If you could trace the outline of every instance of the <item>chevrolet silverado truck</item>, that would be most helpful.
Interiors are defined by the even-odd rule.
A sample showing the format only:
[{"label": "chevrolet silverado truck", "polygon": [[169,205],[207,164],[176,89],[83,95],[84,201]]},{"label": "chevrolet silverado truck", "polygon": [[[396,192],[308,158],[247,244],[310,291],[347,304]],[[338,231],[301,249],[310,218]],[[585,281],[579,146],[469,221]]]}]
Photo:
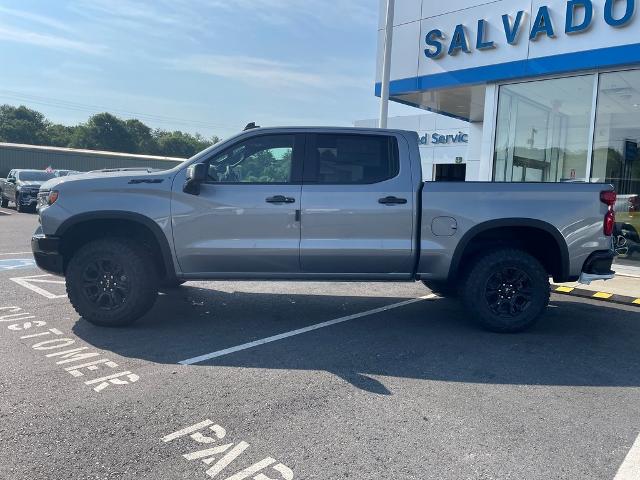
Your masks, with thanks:
[{"label": "chevrolet silverado truck", "polygon": [[17,211],[22,212],[28,209],[36,209],[38,193],[41,185],[47,181],[55,177],[55,172],[50,172],[37,170],[15,169],[10,171],[6,179],[0,179],[0,206],[6,208],[10,202],[14,202]]},{"label": "chevrolet silverado truck", "polygon": [[48,181],[40,190],[40,226],[31,240],[36,263],[47,272],[65,276],[69,300],[82,318],[102,326],[127,326],[152,308],[160,288],[196,280],[277,280],[422,282],[439,295],[459,298],[482,327],[497,332],[517,332],[532,326],[547,308],[550,296],[550,276],[558,282],[612,278],[614,210],[616,195],[611,185],[567,183],[423,183],[417,133],[408,131],[346,128],[254,128],[215,145],[170,170],[149,173],[140,171],[85,174]]}]

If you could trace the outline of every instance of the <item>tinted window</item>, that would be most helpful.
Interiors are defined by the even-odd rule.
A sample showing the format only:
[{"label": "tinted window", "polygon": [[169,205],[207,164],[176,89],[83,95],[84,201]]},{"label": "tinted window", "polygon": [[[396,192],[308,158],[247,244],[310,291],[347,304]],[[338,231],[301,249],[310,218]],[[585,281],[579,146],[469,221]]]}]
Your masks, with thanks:
[{"label": "tinted window", "polygon": [[22,181],[45,181],[50,179],[55,178],[55,174],[52,172],[38,171],[30,172],[27,171],[23,172],[19,172],[17,175],[18,179]]},{"label": "tinted window", "polygon": [[255,137],[239,144],[219,155],[209,161],[209,182],[230,183],[287,183],[291,181],[292,161],[295,138],[292,134]]},{"label": "tinted window", "polygon": [[312,154],[315,158],[316,177],[319,184],[370,184],[380,182],[395,177],[399,172],[399,165],[395,138],[383,136],[353,135],[317,135],[316,145]]}]

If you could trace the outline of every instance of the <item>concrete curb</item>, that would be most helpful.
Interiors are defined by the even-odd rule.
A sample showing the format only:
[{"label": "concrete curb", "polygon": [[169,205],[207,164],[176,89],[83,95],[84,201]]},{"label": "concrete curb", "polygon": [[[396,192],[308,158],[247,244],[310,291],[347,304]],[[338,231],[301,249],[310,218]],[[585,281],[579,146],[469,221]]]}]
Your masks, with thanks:
[{"label": "concrete curb", "polygon": [[626,305],[640,307],[640,298],[625,296],[607,292],[598,292],[590,290],[557,285],[552,285],[552,293],[579,297]]}]

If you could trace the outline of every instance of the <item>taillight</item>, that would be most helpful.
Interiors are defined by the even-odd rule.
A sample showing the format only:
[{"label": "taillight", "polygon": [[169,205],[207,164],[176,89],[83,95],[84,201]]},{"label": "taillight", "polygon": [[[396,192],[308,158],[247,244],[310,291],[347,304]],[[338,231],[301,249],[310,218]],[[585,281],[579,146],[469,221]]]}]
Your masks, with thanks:
[{"label": "taillight", "polygon": [[602,191],[600,194],[600,198],[601,202],[611,207],[614,207],[616,203],[617,197],[617,193],[614,191]]},{"label": "taillight", "polygon": [[615,212],[610,208],[608,212],[606,213],[604,221],[604,235],[607,236],[612,236],[614,229],[616,221]]},{"label": "taillight", "polygon": [[616,221],[615,212],[614,208],[616,203],[617,195],[615,191],[602,191],[600,194],[600,198],[601,202],[607,205],[608,209],[604,219],[603,231],[605,236],[612,236],[614,231]]}]

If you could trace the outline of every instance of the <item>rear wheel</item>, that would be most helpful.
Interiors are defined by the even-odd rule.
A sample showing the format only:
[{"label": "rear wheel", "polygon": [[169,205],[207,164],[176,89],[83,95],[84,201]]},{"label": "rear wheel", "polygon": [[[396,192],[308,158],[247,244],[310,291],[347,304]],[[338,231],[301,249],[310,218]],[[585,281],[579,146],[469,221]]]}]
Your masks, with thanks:
[{"label": "rear wheel", "polygon": [[158,287],[156,270],[151,257],[145,250],[131,240],[118,238],[108,238],[91,242],[79,249],[69,263],[66,273],[67,292],[71,303],[77,312],[86,320],[96,325],[112,327],[130,325],[152,308],[157,296]]},{"label": "rear wheel", "polygon": [[467,309],[473,312],[475,320],[485,329],[501,333],[513,333],[523,331],[531,327],[537,322],[548,306],[550,295],[549,276],[538,260],[525,251],[514,249],[501,249],[486,254],[479,258],[469,271],[464,281],[462,299]]}]

